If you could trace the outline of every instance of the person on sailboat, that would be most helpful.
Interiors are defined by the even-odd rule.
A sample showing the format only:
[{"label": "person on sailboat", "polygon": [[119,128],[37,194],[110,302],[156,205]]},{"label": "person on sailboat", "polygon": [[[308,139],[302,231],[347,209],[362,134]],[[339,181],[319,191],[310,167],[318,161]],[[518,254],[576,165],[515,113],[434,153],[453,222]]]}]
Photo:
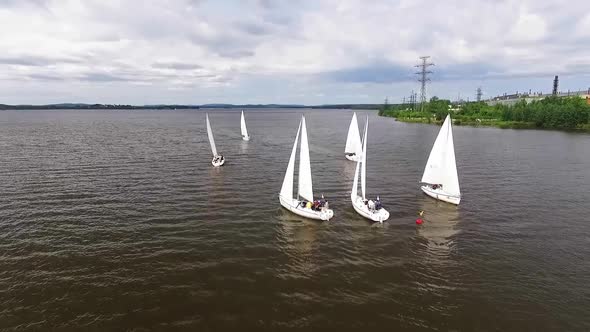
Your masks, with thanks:
[{"label": "person on sailboat", "polygon": [[382,208],[382,204],[378,195],[375,202],[375,210],[377,210],[377,211],[381,209]]},{"label": "person on sailboat", "polygon": [[374,211],[375,209],[375,202],[373,200],[369,200],[368,203],[368,207],[370,211]]}]

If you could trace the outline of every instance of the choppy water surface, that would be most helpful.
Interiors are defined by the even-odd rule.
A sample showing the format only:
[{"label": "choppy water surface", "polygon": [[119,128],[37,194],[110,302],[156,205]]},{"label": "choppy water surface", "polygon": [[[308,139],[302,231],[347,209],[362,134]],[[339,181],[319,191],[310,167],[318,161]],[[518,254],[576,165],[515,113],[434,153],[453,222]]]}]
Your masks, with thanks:
[{"label": "choppy water surface", "polygon": [[[212,169],[203,111],[25,111],[0,113],[0,331],[62,330],[170,330],[279,329],[450,330],[459,331],[590,330],[590,135],[560,132],[455,127],[455,146],[463,199],[459,208],[432,200],[421,193],[417,183],[438,130],[436,126],[401,123],[369,113],[368,191],[372,197],[379,194],[393,217],[383,225],[370,223],[354,213],[348,199],[355,165],[342,157],[351,111],[306,111],[310,141],[314,188],[328,198],[336,216],[329,222],[306,221],[281,209],[277,198],[302,110],[246,110],[251,142],[240,141],[238,110],[216,110],[209,113],[218,147],[228,160],[224,168]],[[414,225],[418,210],[425,210],[425,225]],[[359,112],[360,125],[364,124],[365,112]]]}]

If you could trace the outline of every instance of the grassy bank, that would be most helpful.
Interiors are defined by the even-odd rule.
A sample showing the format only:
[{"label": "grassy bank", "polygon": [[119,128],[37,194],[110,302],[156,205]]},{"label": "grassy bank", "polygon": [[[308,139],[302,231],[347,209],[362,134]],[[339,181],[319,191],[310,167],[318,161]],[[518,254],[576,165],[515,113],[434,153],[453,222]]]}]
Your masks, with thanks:
[{"label": "grassy bank", "polygon": [[[505,121],[497,119],[480,119],[480,121],[469,119],[461,119],[457,118],[452,114],[454,125],[467,126],[483,126],[496,127],[504,129],[532,129],[537,128],[533,122]],[[443,120],[438,120],[433,116],[429,118],[427,117],[408,117],[401,114],[386,113],[381,115],[384,116],[393,117],[402,122],[413,123],[442,124]],[[590,126],[586,126],[588,130],[590,130]]]},{"label": "grassy bank", "polygon": [[512,106],[500,105],[489,106],[483,102],[475,102],[458,105],[452,105],[450,101],[434,97],[424,105],[424,111],[420,112],[407,109],[406,105],[383,105],[379,112],[381,116],[395,117],[398,121],[416,123],[441,123],[448,113],[452,115],[454,125],[481,126],[491,126],[500,128],[531,129],[535,128],[547,129],[581,130],[590,131],[590,107],[585,100],[577,97],[567,98],[547,98],[540,101],[535,101],[528,104],[523,101]]}]

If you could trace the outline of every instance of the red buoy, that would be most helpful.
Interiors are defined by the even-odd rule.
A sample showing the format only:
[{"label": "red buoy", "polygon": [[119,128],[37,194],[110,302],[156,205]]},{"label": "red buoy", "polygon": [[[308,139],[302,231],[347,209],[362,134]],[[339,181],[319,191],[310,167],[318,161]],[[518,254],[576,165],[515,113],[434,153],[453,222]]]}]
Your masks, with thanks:
[{"label": "red buoy", "polygon": [[420,218],[418,218],[417,220],[416,218],[416,223],[417,225],[421,225],[423,222],[424,221]]}]

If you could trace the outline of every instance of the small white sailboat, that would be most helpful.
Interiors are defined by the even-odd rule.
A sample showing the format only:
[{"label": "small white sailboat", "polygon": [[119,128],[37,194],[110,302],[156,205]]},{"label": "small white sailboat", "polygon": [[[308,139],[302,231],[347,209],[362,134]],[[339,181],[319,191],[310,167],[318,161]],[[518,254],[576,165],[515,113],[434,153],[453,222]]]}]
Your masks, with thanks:
[{"label": "small white sailboat", "polygon": [[440,200],[457,205],[460,203],[461,197],[456,164],[452,128],[452,120],[448,114],[443,124],[435,141],[427,162],[421,182],[427,185],[421,186],[421,190],[427,195]]},{"label": "small white sailboat", "polygon": [[[381,206],[381,202],[378,195],[376,201],[368,200],[366,198],[366,176],[367,144],[368,122],[368,117],[367,117],[364,134],[362,150],[359,161],[357,162],[351,195],[351,200],[353,207],[357,213],[366,218],[376,222],[383,222],[389,218],[390,213]],[[358,185],[359,169],[360,167],[361,179],[361,196],[358,195]]]},{"label": "small white sailboat", "polygon": [[210,123],[207,112],[206,115],[206,122],[208,138],[209,140],[213,156],[212,163],[213,166],[216,167],[222,166],[225,162],[225,158],[221,155],[218,154],[215,143]]},{"label": "small white sailboat", "polygon": [[[308,141],[305,118],[306,117],[302,116],[293,147],[279,197],[280,204],[285,208],[296,214],[307,218],[321,220],[330,220],[333,216],[333,210],[329,209],[326,203],[319,207],[313,208],[314,199],[313,198],[313,191]],[[297,199],[293,197],[293,186],[296,152],[300,133],[301,131],[301,144],[299,158],[298,189]]]},{"label": "small white sailboat", "polygon": [[244,111],[242,109],[241,116],[241,134],[244,141],[248,141],[250,140],[250,136],[249,136],[247,131],[245,119],[244,115]]},{"label": "small white sailboat", "polygon": [[362,147],[360,135],[358,127],[357,118],[356,113],[354,113],[349,127],[345,149],[345,156],[348,160],[355,161],[360,160],[360,156],[362,151]]}]

